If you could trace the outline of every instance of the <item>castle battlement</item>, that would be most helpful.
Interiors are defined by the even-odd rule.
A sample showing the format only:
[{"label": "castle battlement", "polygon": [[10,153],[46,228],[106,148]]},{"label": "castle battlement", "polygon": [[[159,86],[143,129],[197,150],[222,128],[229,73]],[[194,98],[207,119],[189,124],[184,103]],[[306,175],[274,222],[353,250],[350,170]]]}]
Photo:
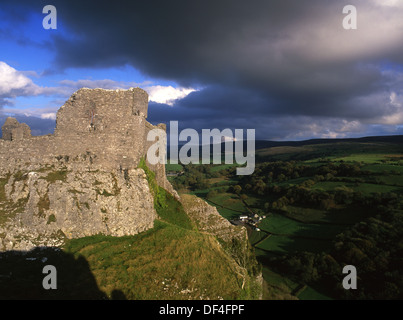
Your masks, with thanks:
[{"label": "castle battlement", "polygon": [[[28,167],[33,170],[45,165],[66,165],[73,168],[86,168],[108,170],[127,170],[137,168],[139,162],[142,157],[146,158],[148,147],[152,144],[146,140],[149,131],[157,127],[146,121],[148,108],[148,93],[140,88],[133,88],[126,90],[111,90],[82,88],[74,93],[57,112],[55,133],[51,135],[32,137],[29,128],[26,124],[20,124],[16,119],[8,118],[2,129],[4,138],[0,140],[0,175],[26,169]],[[163,165],[149,166],[155,171],[157,180],[164,188],[172,189],[165,178],[165,169]],[[158,128],[165,127],[158,124]]]},{"label": "castle battlement", "polygon": [[74,93],[66,103],[58,110],[55,135],[65,136],[76,135],[87,135],[90,133],[95,133],[118,134],[126,129],[131,129],[134,118],[138,116],[146,119],[148,107],[148,94],[143,90],[139,88],[132,88],[128,90],[117,90],[89,89],[83,88]]}]

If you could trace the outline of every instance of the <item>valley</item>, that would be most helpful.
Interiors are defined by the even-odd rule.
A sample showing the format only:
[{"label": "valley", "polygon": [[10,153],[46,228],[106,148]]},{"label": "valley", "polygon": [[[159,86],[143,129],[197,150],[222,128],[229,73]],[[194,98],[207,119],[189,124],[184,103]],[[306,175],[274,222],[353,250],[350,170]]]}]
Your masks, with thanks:
[{"label": "valley", "polygon": [[[279,146],[257,150],[257,161],[255,173],[249,176],[236,176],[234,172],[235,166],[227,165],[214,165],[166,166],[166,171],[181,171],[180,175],[169,178],[176,189],[181,193],[195,194],[215,206],[222,216],[231,221],[245,215],[261,217],[257,225],[248,227],[249,240],[253,247],[257,258],[262,265],[265,284],[264,299],[328,299],[397,298],[402,296],[402,281],[401,268],[402,264],[403,180],[403,155],[400,143],[380,141],[348,141],[311,144],[283,148]],[[342,267],[350,263],[357,267],[362,289],[355,292],[343,290],[341,283],[343,278]]]}]

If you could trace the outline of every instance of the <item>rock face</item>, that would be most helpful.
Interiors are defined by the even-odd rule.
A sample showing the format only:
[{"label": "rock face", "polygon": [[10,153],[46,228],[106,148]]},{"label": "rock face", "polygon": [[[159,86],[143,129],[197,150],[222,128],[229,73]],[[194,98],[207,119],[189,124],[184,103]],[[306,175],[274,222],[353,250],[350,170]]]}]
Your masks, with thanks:
[{"label": "rock face", "polygon": [[223,241],[228,242],[235,238],[239,239],[241,241],[247,240],[247,232],[245,227],[231,225],[231,223],[220,215],[217,209],[198,197],[191,195],[181,195],[181,202],[187,214],[196,225],[199,231],[205,232],[215,236]]},{"label": "rock face", "polygon": [[[147,141],[147,133],[154,128],[164,129],[163,125],[154,126],[147,122],[148,96],[144,90],[137,88],[125,90],[79,89],[57,112],[57,123],[54,135],[31,137],[29,127],[10,117],[2,128],[3,137],[0,141],[0,250],[28,250],[35,246],[62,244],[65,238],[76,238],[100,233],[113,236],[132,235],[151,228],[157,216],[153,206],[153,199],[143,170],[138,168],[139,161],[147,156],[147,151],[152,142]],[[147,164],[154,171],[157,183],[175,196],[179,197],[166,178],[164,165],[154,165]]]},{"label": "rock face", "polygon": [[[211,206],[203,200],[193,195],[181,195],[181,202],[187,214],[196,225],[199,231],[215,236],[220,242],[224,244],[225,250],[229,255],[234,263],[234,272],[243,278],[242,289],[249,281],[249,286],[254,286],[256,291],[256,298],[262,299],[262,295],[263,277],[261,271],[257,270],[258,263],[249,243],[246,227],[242,226],[237,226],[233,225],[227,220],[221,216],[215,207]],[[238,242],[238,246],[234,246]]]},{"label": "rock face", "polygon": [[150,192],[144,171],[140,169],[133,169],[121,174],[102,171],[89,172],[81,171],[43,171],[11,175],[7,180],[3,179],[3,200],[0,207],[3,223],[0,223],[0,250],[25,250],[38,246],[55,246],[62,245],[67,238],[78,238],[102,233],[106,235],[119,236],[136,234],[153,227],[154,221],[157,216],[154,209],[153,198]]}]

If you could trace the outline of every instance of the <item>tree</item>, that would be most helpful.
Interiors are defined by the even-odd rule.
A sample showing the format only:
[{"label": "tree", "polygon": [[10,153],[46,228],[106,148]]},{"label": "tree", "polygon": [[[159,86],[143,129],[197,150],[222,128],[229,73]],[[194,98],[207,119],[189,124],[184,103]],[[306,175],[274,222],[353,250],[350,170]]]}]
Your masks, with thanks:
[{"label": "tree", "polygon": [[216,196],[218,195],[218,194],[217,190],[212,190],[208,192],[206,196],[207,199],[210,200]]},{"label": "tree", "polygon": [[333,199],[331,198],[327,198],[329,199],[322,199],[320,203],[320,208],[324,210],[328,210],[334,207],[335,205],[335,203]]},{"label": "tree", "polygon": [[242,187],[238,185],[236,185],[233,187],[233,191],[237,194],[240,194],[242,190]]}]

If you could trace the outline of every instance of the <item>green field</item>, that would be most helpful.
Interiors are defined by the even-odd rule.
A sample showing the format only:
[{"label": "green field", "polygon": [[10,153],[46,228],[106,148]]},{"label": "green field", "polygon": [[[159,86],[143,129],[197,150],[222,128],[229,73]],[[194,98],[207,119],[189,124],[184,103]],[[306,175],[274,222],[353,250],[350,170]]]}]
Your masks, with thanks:
[{"label": "green field", "polygon": [[373,164],[381,162],[381,161],[389,159],[386,154],[354,154],[343,157],[337,157],[332,159],[332,161],[357,162],[361,162],[369,164]]},{"label": "green field", "polygon": [[294,220],[300,221],[306,223],[325,222],[329,222],[329,214],[324,210],[317,209],[311,208],[300,207],[289,205],[287,205],[286,210],[284,213],[284,215]]},{"label": "green field", "polygon": [[254,245],[259,242],[266,238],[268,236],[265,232],[261,232],[253,230],[250,234],[249,236],[249,240],[252,245]]},{"label": "green field", "polygon": [[183,166],[179,164],[169,164],[169,163],[165,165],[165,168],[166,172],[176,172],[181,171],[183,170]]},{"label": "green field", "polygon": [[358,192],[362,192],[364,194],[369,195],[372,193],[400,192],[403,190],[400,187],[380,184],[370,183],[359,183],[357,184],[353,183],[339,182],[326,181],[322,182],[317,182],[311,189],[319,189],[327,191],[335,190],[337,188],[343,188],[345,187]]},{"label": "green field", "polygon": [[222,170],[224,170],[235,166],[239,166],[236,164],[224,164],[220,165],[215,165],[211,168],[211,172],[218,172]]},{"label": "green field", "polygon": [[264,267],[262,271],[264,279],[265,279],[263,295],[263,299],[268,300],[283,300],[295,299],[297,298],[291,294],[298,288],[298,283],[296,283],[287,278],[283,277],[279,274],[274,272],[268,268]]},{"label": "green field", "polygon": [[351,225],[363,219],[368,215],[368,211],[360,208],[352,207],[354,208],[348,207],[334,208],[330,210],[325,210],[315,209],[311,208],[299,207],[288,205],[286,208],[286,212],[284,212],[284,215],[292,219],[306,223],[327,223],[337,225]]},{"label": "green field", "polygon": [[338,225],[331,225],[311,224],[299,222],[278,214],[273,214],[268,218],[263,220],[258,225],[261,230],[277,235],[287,235],[295,237],[315,238],[320,239],[326,239],[330,240],[343,231],[345,227]]},{"label": "green field", "polygon": [[265,267],[263,270],[263,275],[266,282],[265,285],[268,287],[264,291],[264,299],[274,299],[278,300],[289,299],[296,299],[294,295],[297,295],[297,298],[301,300],[331,300],[331,298],[321,293],[309,286],[303,286],[291,280],[280,275]]},{"label": "green field", "polygon": [[331,298],[321,293],[309,286],[307,286],[298,294],[298,298],[301,300],[332,300]]},{"label": "green field", "polygon": [[[380,182],[385,184],[386,185],[394,186],[399,187],[403,187],[403,175],[388,175],[386,176],[376,176],[376,180],[377,178]],[[397,191],[400,190],[402,189],[397,189]]]},{"label": "green field", "polygon": [[403,166],[401,165],[381,164],[369,164],[371,165],[367,165],[363,166],[362,170],[366,170],[377,173],[384,173],[389,174],[394,172],[396,173],[403,174]]},{"label": "green field", "polygon": [[280,236],[272,235],[258,245],[257,248],[258,248],[276,253],[291,253],[301,251],[307,251],[317,253],[328,251],[331,247],[331,241],[329,240],[308,239],[302,238],[294,238],[287,236]]}]

